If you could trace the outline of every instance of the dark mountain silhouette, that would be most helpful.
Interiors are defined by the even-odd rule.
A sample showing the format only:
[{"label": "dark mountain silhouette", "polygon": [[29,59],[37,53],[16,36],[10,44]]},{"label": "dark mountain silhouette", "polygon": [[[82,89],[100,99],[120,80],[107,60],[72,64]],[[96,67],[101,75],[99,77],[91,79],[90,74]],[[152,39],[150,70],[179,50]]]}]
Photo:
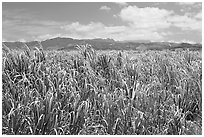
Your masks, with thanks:
[{"label": "dark mountain silhouette", "polygon": [[[42,45],[44,50],[74,50],[76,49],[76,45],[87,44],[91,44],[94,49],[99,50],[161,50],[168,49],[172,50],[179,49],[202,50],[202,44],[198,44],[180,43],[160,42],[151,42],[146,40],[132,41],[116,41],[112,39],[103,39],[99,38],[95,39],[77,39],[67,38],[57,37],[55,38],[49,39],[42,41],[41,42]],[[3,42],[5,45],[11,49],[21,49],[25,46],[23,42]],[[39,42],[37,41],[32,41],[30,42],[25,42],[26,45],[32,49],[39,46]]]}]

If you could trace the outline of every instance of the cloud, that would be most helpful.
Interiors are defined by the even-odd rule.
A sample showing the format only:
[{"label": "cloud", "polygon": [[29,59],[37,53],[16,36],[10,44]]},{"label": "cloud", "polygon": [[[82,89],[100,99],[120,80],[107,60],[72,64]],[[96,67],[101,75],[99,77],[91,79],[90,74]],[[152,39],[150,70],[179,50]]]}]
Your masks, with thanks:
[{"label": "cloud", "polygon": [[197,9],[201,9],[202,7],[202,2],[177,2],[176,5],[178,5],[182,7],[183,8],[185,9],[183,10],[188,10]]},{"label": "cloud", "polygon": [[72,23],[61,27],[62,29],[65,28],[63,29],[75,32],[88,32],[95,31],[105,26],[101,23],[99,22],[92,22],[86,25],[82,24],[81,24],[78,22],[74,22]]},{"label": "cloud", "polygon": [[126,2],[113,2],[115,3],[122,7],[127,6],[128,6],[128,3]]},{"label": "cloud", "polygon": [[12,9],[8,10],[4,9],[3,11],[2,9],[2,18],[4,19],[19,20],[23,20],[30,19],[34,18],[34,16],[28,13],[27,12],[25,9]]},{"label": "cloud", "polygon": [[157,41],[156,40],[162,39],[163,35],[163,33],[160,33],[155,31],[151,31],[144,29],[142,29],[138,30],[129,26],[121,25],[123,26],[108,26],[103,24],[99,22],[92,22],[88,24],[80,24],[79,22],[76,22],[63,26],[60,28],[66,30],[67,34],[69,34],[73,36],[75,38],[81,38],[79,39],[88,38],[99,38],[97,37],[106,38],[112,38],[116,40],[149,40],[149,39]]},{"label": "cloud", "polygon": [[49,36],[54,35],[61,33],[65,33],[59,27],[67,23],[65,22],[61,22],[49,20],[45,20],[39,19],[35,16],[26,12],[26,10],[21,9],[15,10],[4,10],[2,14],[2,38],[8,41],[12,41],[21,40],[21,42],[24,38],[24,41],[39,40],[43,40]]},{"label": "cloud", "polygon": [[28,42],[24,39],[20,39],[17,41],[24,42]]},{"label": "cloud", "polygon": [[109,11],[111,10],[111,8],[107,6],[102,6],[101,5],[100,10]]},{"label": "cloud", "polygon": [[40,34],[45,33],[55,32],[55,30],[59,30],[60,26],[64,23],[50,21],[36,20],[28,20],[24,21],[12,20],[3,20],[2,25],[3,23],[2,31],[3,29],[3,35],[7,32],[25,33],[26,34],[32,35],[36,35]]},{"label": "cloud", "polygon": [[52,35],[60,33],[65,33],[60,29],[60,25],[64,24],[60,22],[47,21],[37,20],[28,20],[24,21],[16,20],[3,20],[2,23],[2,37],[7,40],[9,41],[13,41],[18,40],[23,38],[24,40],[29,41],[33,40],[38,38],[38,40],[44,40],[44,38],[39,36],[41,36],[47,34],[52,34]]},{"label": "cloud", "polygon": [[179,42],[185,43],[196,44],[196,42],[195,41],[183,39],[184,40],[182,40]]},{"label": "cloud", "polygon": [[[146,40],[157,41],[168,40],[168,37],[172,38],[176,35],[180,35],[177,40],[183,39],[183,37],[187,37],[188,34],[190,39],[191,33],[197,33],[195,37],[199,37],[201,35],[202,25],[202,11],[198,10],[195,12],[187,12],[183,15],[179,15],[173,11],[154,7],[148,7],[140,8],[136,6],[124,6],[118,14],[114,12],[113,18],[115,17],[120,22],[121,20],[120,25],[107,25],[103,23],[98,21],[85,23],[77,22],[63,21],[41,20],[33,15],[29,15],[24,11],[3,11],[2,22],[2,30],[3,40],[11,41],[12,40],[19,40],[22,38],[27,41],[36,40],[43,40],[55,37],[69,37],[82,39],[85,38],[89,38],[89,39],[101,37],[102,38],[112,38],[116,40]],[[179,32],[183,35],[177,34],[175,34]],[[171,31],[173,27],[175,31]]]},{"label": "cloud", "polygon": [[183,39],[179,41],[171,40],[167,41],[169,42],[176,43],[183,43],[196,44],[197,42],[190,40]]},{"label": "cloud", "polygon": [[202,20],[202,12],[201,11],[195,15],[195,18],[198,19]]},{"label": "cloud", "polygon": [[34,40],[42,40],[40,41],[53,38],[58,37],[62,36],[60,35],[62,34],[44,34],[46,35],[41,35],[33,37]]},{"label": "cloud", "polygon": [[113,15],[114,18],[118,18],[118,15],[116,14]]},{"label": "cloud", "polygon": [[122,20],[127,22],[133,27],[139,29],[147,29],[156,30],[160,28],[168,28],[170,25],[171,24],[166,21],[167,17],[171,15],[173,13],[172,11],[168,11],[164,9],[155,8],[153,7],[139,8],[136,6],[129,6],[127,7],[122,9],[119,15]]},{"label": "cloud", "polygon": [[198,31],[202,29],[202,21],[198,19],[201,19],[201,12],[199,13],[195,16],[190,16],[187,14],[183,15],[179,15],[175,14],[175,12],[163,9],[156,8],[152,7],[139,8],[136,6],[129,6],[127,7],[122,9],[119,15],[122,20],[129,23],[129,25],[135,28],[139,29],[158,30],[168,28],[171,26],[177,27],[183,30],[198,30]]},{"label": "cloud", "polygon": [[[196,18],[192,18],[186,15],[180,16],[182,15],[175,15],[170,17],[166,20],[171,23],[171,25],[179,28],[183,30],[193,30],[202,31],[202,21],[200,20],[194,19]],[[199,18],[199,15],[198,16]]]},{"label": "cloud", "polygon": [[73,23],[62,26],[61,29],[67,30],[65,31],[70,34],[76,38],[93,38],[97,37],[106,38],[108,37],[113,38],[116,33],[120,33],[124,31],[125,31],[126,27],[124,26],[107,26],[99,22],[91,22],[88,24],[81,24],[78,22],[73,22]]},{"label": "cloud", "polygon": [[179,5],[193,5],[197,2],[178,2]]}]

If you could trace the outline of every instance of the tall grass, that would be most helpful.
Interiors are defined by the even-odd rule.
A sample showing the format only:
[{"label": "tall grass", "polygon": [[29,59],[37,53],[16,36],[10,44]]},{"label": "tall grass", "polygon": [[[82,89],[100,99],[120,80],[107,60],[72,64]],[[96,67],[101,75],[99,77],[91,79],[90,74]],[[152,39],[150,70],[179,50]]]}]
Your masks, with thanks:
[{"label": "tall grass", "polygon": [[85,135],[133,135],[175,135],[202,134],[202,60],[196,51],[148,51],[143,53],[129,54],[122,52],[107,53],[99,54],[89,45],[77,46],[78,54],[72,54],[62,51],[55,51],[49,52],[45,51],[41,48],[36,48],[32,52],[25,44],[25,50],[21,52],[12,51],[5,47],[3,51],[2,66],[2,130],[3,134],[12,135],[76,135],[80,134]]}]

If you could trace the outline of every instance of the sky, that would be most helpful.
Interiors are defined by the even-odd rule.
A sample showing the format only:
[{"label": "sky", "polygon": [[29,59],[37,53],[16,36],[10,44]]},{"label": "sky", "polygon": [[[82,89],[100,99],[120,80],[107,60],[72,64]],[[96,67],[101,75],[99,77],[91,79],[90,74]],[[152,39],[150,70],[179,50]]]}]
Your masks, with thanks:
[{"label": "sky", "polygon": [[149,3],[145,2],[82,2],[27,2],[2,2],[2,41],[23,41],[21,42],[38,40],[40,41],[56,37],[68,37],[78,39],[108,38],[110,38],[119,41],[128,40],[126,41],[145,40],[156,41],[160,42],[162,41],[177,42],[202,43],[202,2],[153,2]]}]

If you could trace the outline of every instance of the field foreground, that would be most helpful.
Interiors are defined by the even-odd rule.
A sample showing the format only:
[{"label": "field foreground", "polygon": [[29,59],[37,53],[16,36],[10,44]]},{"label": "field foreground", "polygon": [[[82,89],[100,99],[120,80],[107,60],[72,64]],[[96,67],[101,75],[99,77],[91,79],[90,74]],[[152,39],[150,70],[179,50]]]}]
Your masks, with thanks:
[{"label": "field foreground", "polygon": [[33,52],[27,46],[23,52],[11,51],[7,48],[3,49],[2,66],[2,133],[9,135],[19,134],[48,135],[52,134],[65,135],[88,135],[92,134],[127,135],[135,134],[140,135],[171,135],[202,134],[202,58],[198,51],[178,50],[180,51],[149,51],[141,52],[127,51],[121,52],[115,51],[103,52],[97,52],[88,45],[84,45],[77,47],[78,51],[74,53],[62,51],[44,51],[40,48],[36,48]]}]

